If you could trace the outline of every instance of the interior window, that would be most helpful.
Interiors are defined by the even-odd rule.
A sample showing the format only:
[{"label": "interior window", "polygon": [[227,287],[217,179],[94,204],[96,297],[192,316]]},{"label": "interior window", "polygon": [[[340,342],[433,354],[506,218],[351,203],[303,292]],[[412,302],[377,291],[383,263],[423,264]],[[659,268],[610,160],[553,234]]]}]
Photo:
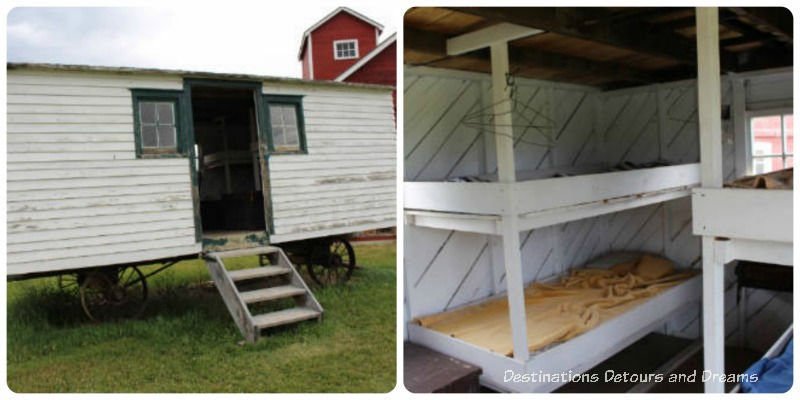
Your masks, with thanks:
[{"label": "interior window", "polygon": [[774,114],[751,117],[749,122],[751,146],[751,152],[750,156],[752,172],[758,174],[775,171],[793,166],[793,114]]},{"label": "interior window", "polygon": [[334,43],[335,59],[347,59],[358,58],[357,40],[346,40],[344,41],[335,41]]}]

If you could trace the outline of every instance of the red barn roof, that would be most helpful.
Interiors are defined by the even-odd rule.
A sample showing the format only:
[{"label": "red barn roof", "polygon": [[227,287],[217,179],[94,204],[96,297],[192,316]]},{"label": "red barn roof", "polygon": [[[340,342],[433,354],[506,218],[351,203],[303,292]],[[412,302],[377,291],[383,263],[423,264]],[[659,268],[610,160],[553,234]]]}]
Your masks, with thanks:
[{"label": "red barn roof", "polygon": [[[342,82],[346,80],[368,64],[374,59],[375,59],[388,48],[392,48],[392,46],[396,41],[396,33],[395,33],[381,43],[375,48],[346,70],[335,79],[335,81]],[[391,55],[391,62],[392,70],[394,70],[395,65],[396,49],[395,53]],[[394,79],[394,74],[392,74],[392,79]]]}]

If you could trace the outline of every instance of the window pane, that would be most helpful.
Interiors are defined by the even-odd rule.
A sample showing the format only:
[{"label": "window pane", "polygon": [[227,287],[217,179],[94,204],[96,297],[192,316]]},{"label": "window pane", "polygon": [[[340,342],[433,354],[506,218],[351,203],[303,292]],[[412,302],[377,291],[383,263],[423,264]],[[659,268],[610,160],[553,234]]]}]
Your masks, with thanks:
[{"label": "window pane", "polygon": [[341,42],[337,43],[335,48],[336,52],[336,58],[352,58],[357,57],[356,50],[356,45],[355,41],[350,41],[346,42]]},{"label": "window pane", "polygon": [[141,133],[142,147],[157,147],[158,143],[157,142],[156,128],[155,125],[141,125]]},{"label": "window pane", "polygon": [[785,168],[793,168],[793,157],[787,157],[786,162]]},{"label": "window pane", "polygon": [[298,131],[296,127],[290,127],[292,128],[287,127],[285,133],[286,139],[285,137],[286,143],[286,145],[291,145],[296,147],[297,146],[299,142]]},{"label": "window pane", "polygon": [[171,103],[158,103],[157,108],[158,122],[161,124],[166,124],[173,125],[174,121],[173,104]]},{"label": "window pane", "polygon": [[282,117],[282,113],[279,105],[271,105],[270,108],[270,113],[271,123],[273,126],[278,125],[282,125],[283,123]]},{"label": "window pane", "polygon": [[752,155],[780,155],[782,151],[781,126],[781,117],[777,115],[775,116],[756,117],[751,119],[751,131],[753,147],[753,151]]},{"label": "window pane", "polygon": [[779,156],[770,156],[766,157],[754,157],[752,160],[752,164],[753,174],[759,174],[766,173],[783,169],[783,159]]},{"label": "window pane", "polygon": [[272,133],[273,135],[273,142],[275,146],[284,145],[285,143],[284,133],[283,126],[279,125],[273,125]]},{"label": "window pane", "polygon": [[175,148],[175,127],[171,125],[158,125],[158,135],[159,147],[166,148]]},{"label": "window pane", "polygon": [[140,122],[144,124],[154,124],[156,121],[155,107],[156,107],[155,103],[151,102],[139,102],[140,114]]},{"label": "window pane", "polygon": [[793,115],[789,114],[790,115],[784,115],[784,131],[785,137],[786,153],[793,154]]},{"label": "window pane", "polygon": [[284,123],[288,126],[296,126],[296,111],[294,106],[283,106],[283,117]]}]

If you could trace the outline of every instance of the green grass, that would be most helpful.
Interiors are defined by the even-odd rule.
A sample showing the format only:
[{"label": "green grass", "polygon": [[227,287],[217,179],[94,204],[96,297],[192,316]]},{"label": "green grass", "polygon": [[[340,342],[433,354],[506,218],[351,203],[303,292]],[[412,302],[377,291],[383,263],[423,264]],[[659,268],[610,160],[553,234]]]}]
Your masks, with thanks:
[{"label": "green grass", "polygon": [[[87,322],[81,311],[78,299],[59,293],[55,277],[8,283],[7,351],[8,355],[7,384],[14,392],[389,392],[395,385],[395,298],[395,247],[392,243],[356,246],[359,268],[347,284],[313,290],[325,310],[323,323],[308,322],[272,331],[258,343],[250,345],[238,344],[242,339],[216,290],[199,284],[210,279],[201,261],[184,261],[148,279],[151,301],[141,319],[98,324]],[[233,260],[239,266],[254,265],[256,258]]]}]

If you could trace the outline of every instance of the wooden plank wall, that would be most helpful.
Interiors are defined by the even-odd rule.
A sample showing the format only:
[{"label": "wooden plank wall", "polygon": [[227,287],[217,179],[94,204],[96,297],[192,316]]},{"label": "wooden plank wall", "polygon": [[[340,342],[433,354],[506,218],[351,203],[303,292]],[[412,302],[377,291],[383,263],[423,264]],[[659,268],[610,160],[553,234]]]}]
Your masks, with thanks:
[{"label": "wooden plank wall", "polygon": [[387,227],[396,226],[396,136],[391,92],[382,90],[315,88],[307,86],[278,85],[264,82],[263,94],[280,94],[303,95],[303,103],[308,154],[274,155],[269,160],[272,206],[275,231],[270,240],[275,243]]},{"label": "wooden plank wall", "polygon": [[[600,93],[593,88],[521,79],[517,79],[519,98],[531,106],[520,108],[531,114],[515,120],[534,121],[514,148],[518,169],[544,169],[552,167],[576,167],[601,164],[614,165],[624,161],[643,163],[662,159],[674,164],[699,161],[696,92],[693,80]],[[484,140],[490,133],[464,126],[463,117],[487,102],[489,94],[488,77],[474,74],[425,68],[405,68],[405,179],[409,181],[431,181],[495,171],[493,140]],[[689,198],[523,232],[520,237],[525,282],[543,280],[563,274],[569,268],[579,266],[605,252],[623,250],[640,250],[663,254],[685,267],[700,268],[700,242],[691,232],[691,205]],[[405,242],[406,318],[447,310],[503,291],[506,286],[499,239],[481,235],[406,226]],[[661,332],[697,338],[699,308],[664,324]],[[755,321],[762,318],[758,313],[775,317],[762,307],[769,303],[775,309],[792,305],[784,296],[753,290],[750,305]],[[727,119],[723,124],[724,134],[725,176],[729,179],[735,177],[732,123]],[[528,138],[534,142],[540,129],[558,139],[557,145],[549,149],[527,143]],[[766,101],[757,79],[748,84],[748,93],[759,93],[758,102]],[[735,334],[735,304],[730,302],[728,321],[731,335]],[[731,90],[728,79],[723,83],[723,105],[730,104]]]},{"label": "wooden plank wall", "polygon": [[147,260],[199,252],[200,245],[195,242],[194,224],[188,159],[135,159],[131,88],[182,89],[181,77],[139,76],[89,72],[44,72],[9,70],[7,84],[8,204],[8,275]]}]

